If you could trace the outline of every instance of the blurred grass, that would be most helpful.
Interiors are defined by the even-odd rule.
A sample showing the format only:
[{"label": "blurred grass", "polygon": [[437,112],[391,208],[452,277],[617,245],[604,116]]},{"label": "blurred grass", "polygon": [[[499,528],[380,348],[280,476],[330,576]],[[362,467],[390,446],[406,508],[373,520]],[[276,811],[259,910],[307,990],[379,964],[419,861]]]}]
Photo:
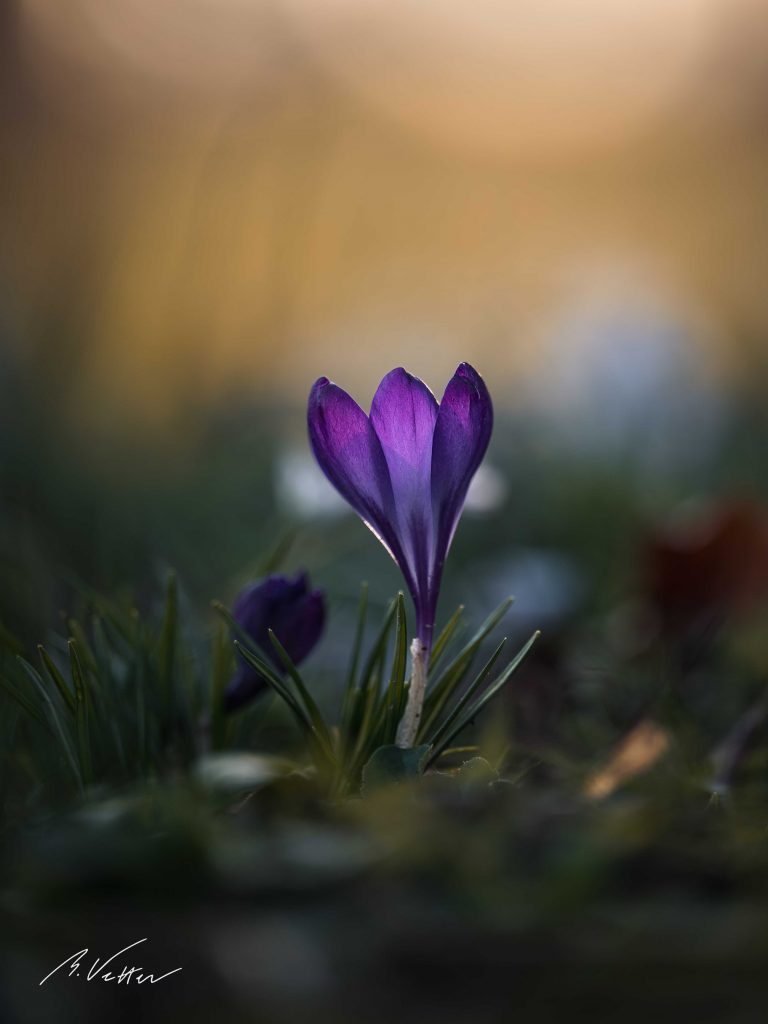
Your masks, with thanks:
[{"label": "blurred grass", "polygon": [[[649,467],[625,452],[574,455],[546,425],[502,414],[489,458],[509,485],[502,504],[462,522],[448,568],[440,615],[463,602],[470,624],[488,614],[523,550],[553,553],[573,567],[581,584],[556,612],[527,604],[524,585],[510,620],[524,633],[531,615],[545,614],[543,644],[520,670],[507,696],[459,738],[492,763],[478,772],[454,770],[471,750],[416,786],[331,804],[304,770],[301,740],[282,711],[267,702],[215,735],[209,755],[159,682],[172,671],[193,696],[207,694],[212,670],[223,680],[231,653],[217,633],[210,598],[228,601],[287,527],[299,529],[287,563],[307,566],[331,598],[330,631],[306,675],[324,712],[336,705],[345,678],[360,579],[370,581],[372,617],[398,587],[397,574],[361,526],[345,517],[306,521],[279,503],[273,466],[302,411],[238,406],[190,419],[185,444],[146,447],[144,440],[80,438],[43,393],[7,374],[5,396],[12,426],[1,438],[2,548],[1,621],[20,641],[4,641],[0,672],[16,674],[19,650],[44,674],[34,646],[42,641],[60,666],[73,632],[77,659],[97,658],[95,616],[140,630],[139,661],[112,653],[114,678],[144,665],[158,684],[141,713],[94,689],[83,705],[78,781],[43,726],[28,721],[5,695],[0,698],[3,807],[0,995],[11,1021],[24,1019],[29,991],[76,945],[107,953],[147,933],[159,967],[184,966],[182,983],[164,982],[143,1005],[143,1018],[295,1021],[310,1013],[318,1020],[428,1019],[440,1002],[443,1019],[466,1020],[535,1019],[605,1019],[645,1020],[650,1012],[705,1021],[756,1020],[766,994],[761,965],[768,950],[766,844],[768,742],[760,722],[725,785],[717,785],[715,753],[765,694],[768,657],[763,606],[714,630],[692,664],[671,639],[643,644],[630,628],[643,592],[643,545],[661,515],[690,495],[767,494],[760,440],[768,427],[759,388],[735,405],[717,444],[700,459]],[[638,722],[653,722],[670,739],[665,754],[602,800],[587,799],[584,789]],[[35,992],[37,1019],[81,1020],[118,1012],[114,994],[63,982]],[[177,731],[164,759],[140,770],[140,713],[148,729]],[[136,716],[135,749],[123,751],[124,773],[113,738]],[[179,569],[179,597],[168,605],[162,586],[168,564]]]}]

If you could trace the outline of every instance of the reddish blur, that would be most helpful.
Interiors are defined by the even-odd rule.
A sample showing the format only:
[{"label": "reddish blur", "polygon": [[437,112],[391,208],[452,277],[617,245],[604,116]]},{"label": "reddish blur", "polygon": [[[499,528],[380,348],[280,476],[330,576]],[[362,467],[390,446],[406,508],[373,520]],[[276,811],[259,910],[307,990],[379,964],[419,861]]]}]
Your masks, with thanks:
[{"label": "reddish blur", "polygon": [[673,629],[698,621],[749,612],[768,599],[768,511],[757,502],[747,499],[730,499],[695,510],[660,528],[651,539],[647,551],[647,568],[649,593],[666,626]]}]

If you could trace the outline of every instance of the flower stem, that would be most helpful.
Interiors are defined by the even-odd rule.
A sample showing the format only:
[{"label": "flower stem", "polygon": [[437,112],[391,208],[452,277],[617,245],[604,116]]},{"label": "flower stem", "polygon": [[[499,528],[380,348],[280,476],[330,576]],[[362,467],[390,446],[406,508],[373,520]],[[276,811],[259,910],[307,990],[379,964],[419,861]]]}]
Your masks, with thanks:
[{"label": "flower stem", "polygon": [[427,669],[428,649],[421,639],[416,638],[412,641],[410,649],[412,662],[411,678],[405,710],[398,726],[396,737],[396,744],[402,748],[409,748],[415,745],[421,718],[427,679]]}]

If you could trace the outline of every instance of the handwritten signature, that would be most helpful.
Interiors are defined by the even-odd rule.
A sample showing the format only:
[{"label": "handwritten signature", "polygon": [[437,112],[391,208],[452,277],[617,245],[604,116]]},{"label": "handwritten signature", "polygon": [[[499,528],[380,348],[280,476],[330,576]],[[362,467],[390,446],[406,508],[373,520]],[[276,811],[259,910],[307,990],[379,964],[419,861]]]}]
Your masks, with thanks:
[{"label": "handwritten signature", "polygon": [[[96,981],[124,983],[128,984],[134,979],[138,985],[148,982],[153,985],[182,970],[181,966],[156,977],[153,973],[144,973],[144,966],[123,966],[119,973],[114,973],[120,965],[115,965],[109,970],[105,969],[126,952],[146,942],[148,938],[143,938],[129,945],[102,961],[97,958],[87,972],[85,980],[89,982]],[[68,977],[81,977],[82,960],[88,955],[89,949],[85,948],[73,954],[57,966],[39,982],[40,987],[60,970],[69,967]]]}]

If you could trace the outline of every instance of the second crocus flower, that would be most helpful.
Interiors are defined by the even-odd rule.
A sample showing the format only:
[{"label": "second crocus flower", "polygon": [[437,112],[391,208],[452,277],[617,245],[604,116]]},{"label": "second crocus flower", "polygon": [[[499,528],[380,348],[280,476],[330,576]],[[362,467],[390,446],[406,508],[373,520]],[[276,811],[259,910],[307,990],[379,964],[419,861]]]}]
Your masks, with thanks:
[{"label": "second crocus flower", "polygon": [[[282,673],[283,668],[269,639],[271,629],[294,663],[298,665],[307,657],[320,638],[325,624],[325,600],[322,591],[310,589],[306,572],[302,572],[292,579],[279,575],[271,575],[245,588],[237,597],[232,610],[232,616],[245,633],[249,635],[265,657]],[[238,655],[237,672],[226,688],[224,699],[225,709],[230,712],[241,708],[267,689],[268,684],[255,668]]]}]

